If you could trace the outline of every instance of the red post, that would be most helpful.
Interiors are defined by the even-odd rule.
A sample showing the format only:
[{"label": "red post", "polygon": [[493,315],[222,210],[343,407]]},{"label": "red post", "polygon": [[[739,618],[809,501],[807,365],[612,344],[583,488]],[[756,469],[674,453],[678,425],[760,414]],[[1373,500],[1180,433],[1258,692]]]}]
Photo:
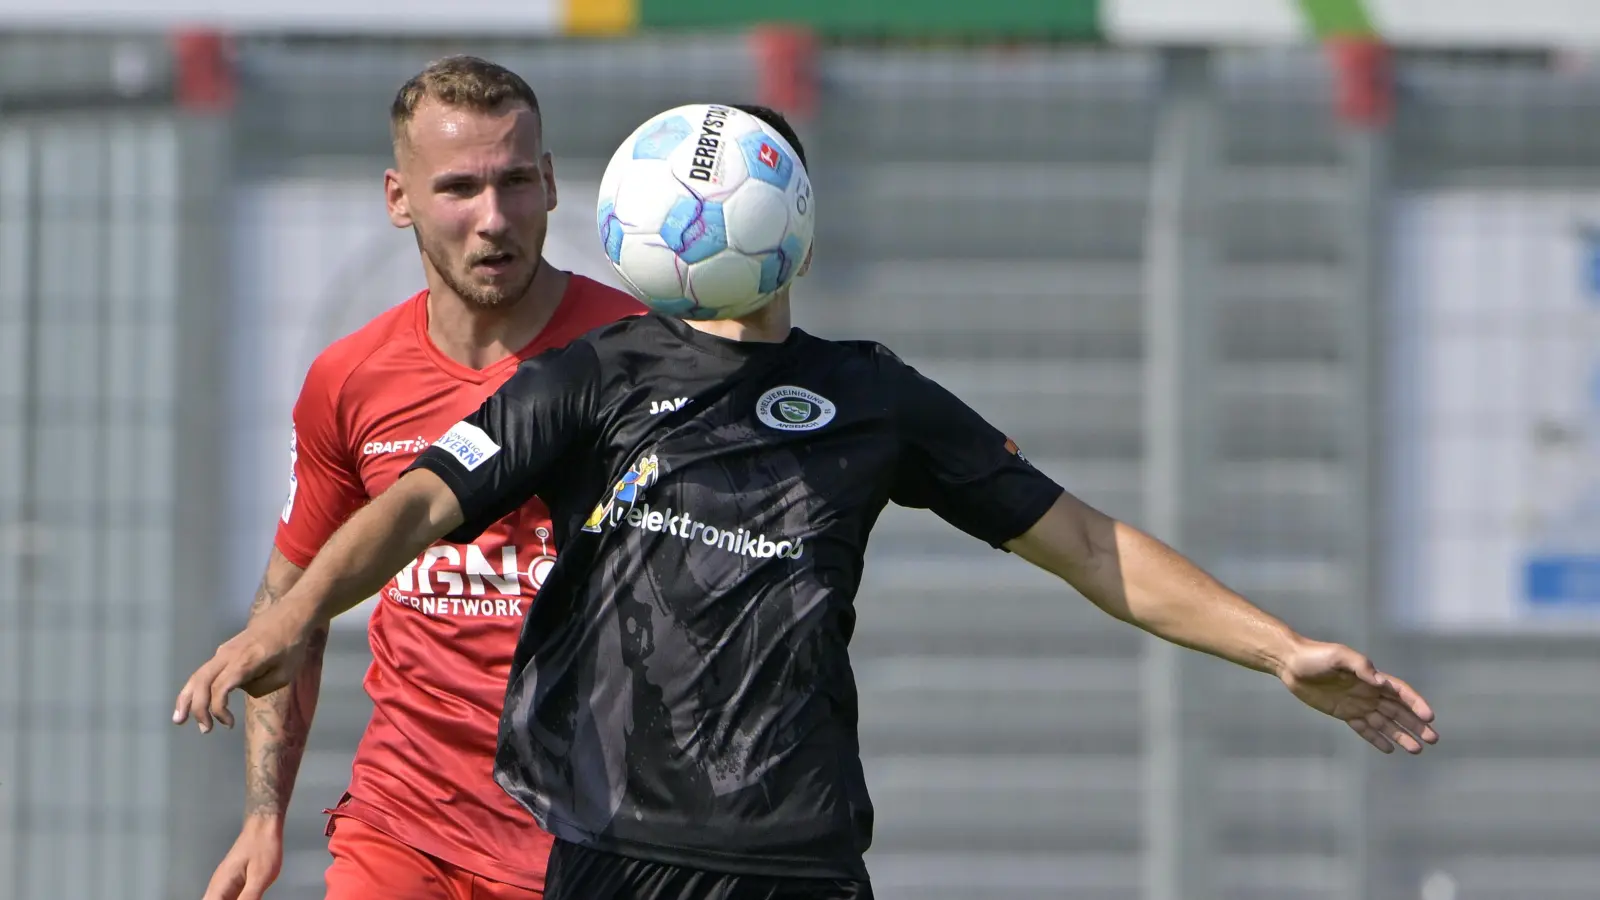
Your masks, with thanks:
[{"label": "red post", "polygon": [[772,24],[754,27],[750,34],[751,47],[760,71],[760,102],[799,120],[805,120],[814,113],[818,101],[817,42],[814,33],[807,27],[795,25]]},{"label": "red post", "polygon": [[1341,37],[1327,39],[1325,46],[1335,70],[1338,113],[1349,123],[1364,127],[1381,127],[1387,124],[1394,110],[1394,86],[1389,48],[1378,40],[1364,37]]},{"label": "red post", "polygon": [[175,32],[172,37],[178,103],[182,108],[197,112],[222,112],[231,108],[235,98],[236,82],[231,43],[226,35],[216,31],[201,29],[187,29]]}]

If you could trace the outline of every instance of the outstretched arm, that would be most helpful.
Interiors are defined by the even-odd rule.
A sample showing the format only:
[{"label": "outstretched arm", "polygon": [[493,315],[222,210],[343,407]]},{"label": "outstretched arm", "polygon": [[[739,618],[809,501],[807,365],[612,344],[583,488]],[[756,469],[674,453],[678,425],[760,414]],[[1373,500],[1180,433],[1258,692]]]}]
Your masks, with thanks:
[{"label": "outstretched arm", "polygon": [[1108,517],[1069,494],[1063,494],[1036,525],[1004,546],[1023,558],[1065,580],[1105,612],[1161,638],[1279,678],[1303,703],[1342,720],[1381,751],[1391,752],[1396,744],[1410,753],[1421,753],[1424,743],[1435,743],[1439,737],[1430,724],[1434,714],[1425,701],[1403,681],[1377,670],[1368,658],[1345,646],[1309,640],[1232,591],[1165,544],[1131,526]]},{"label": "outstretched arm", "polygon": [[316,635],[335,616],[378,592],[391,577],[430,545],[463,523],[462,510],[455,494],[434,472],[422,469],[409,472],[336,531],[292,588],[276,603],[257,614],[243,632],[223,644],[209,661],[192,675],[179,694],[173,720],[180,724],[193,715],[202,731],[210,731],[213,718],[231,727],[234,721],[227,705],[229,693],[240,687],[259,698],[291,683],[305,663]]}]

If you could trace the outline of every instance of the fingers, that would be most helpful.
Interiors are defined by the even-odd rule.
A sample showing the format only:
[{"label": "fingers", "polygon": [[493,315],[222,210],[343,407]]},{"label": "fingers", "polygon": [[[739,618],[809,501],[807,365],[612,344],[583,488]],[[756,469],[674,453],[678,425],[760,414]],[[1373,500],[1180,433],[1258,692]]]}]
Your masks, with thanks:
[{"label": "fingers", "polygon": [[202,733],[209,733],[218,721],[232,729],[235,723],[228,705],[229,693],[238,686],[238,678],[232,667],[224,663],[220,653],[193,674],[180,692],[172,718],[173,724],[182,724],[192,717]]},{"label": "fingers", "polygon": [[1418,718],[1423,722],[1432,722],[1435,717],[1434,712],[1429,704],[1408,684],[1402,680],[1391,675],[1384,674],[1382,677],[1386,693],[1399,700]]},{"label": "fingers", "polygon": [[208,733],[213,725],[209,712],[211,701],[211,686],[218,663],[214,657],[192,675],[180,692],[173,715],[173,724],[182,724],[191,717],[195,719],[197,726],[202,733]]},{"label": "fingers", "polygon": [[1378,712],[1407,731],[1429,744],[1437,743],[1439,734],[1409,708],[1398,701],[1386,698],[1379,701]]},{"label": "fingers", "polygon": [[1368,726],[1408,753],[1415,755],[1421,753],[1423,749],[1422,743],[1414,736],[1394,721],[1379,712],[1375,711],[1370,713],[1365,717],[1365,721]]},{"label": "fingers", "polygon": [[1413,756],[1424,751],[1424,741],[1430,744],[1438,742],[1438,733],[1418,719],[1407,709],[1394,701],[1380,701],[1378,708],[1362,716],[1348,720],[1347,724],[1360,736],[1382,752],[1389,755],[1397,746]]},{"label": "fingers", "polygon": [[1364,719],[1356,719],[1346,722],[1354,731],[1380,751],[1386,754],[1391,754],[1394,750],[1394,745],[1379,730],[1372,728]]},{"label": "fingers", "polygon": [[230,695],[233,689],[238,686],[237,678],[229,676],[226,669],[213,684],[209,709],[213,717],[231,729],[235,726],[235,722],[228,705]]},{"label": "fingers", "polygon": [[191,699],[191,687],[187,681],[178,696],[172,717],[173,724],[178,725],[184,724],[188,719],[188,712]]}]

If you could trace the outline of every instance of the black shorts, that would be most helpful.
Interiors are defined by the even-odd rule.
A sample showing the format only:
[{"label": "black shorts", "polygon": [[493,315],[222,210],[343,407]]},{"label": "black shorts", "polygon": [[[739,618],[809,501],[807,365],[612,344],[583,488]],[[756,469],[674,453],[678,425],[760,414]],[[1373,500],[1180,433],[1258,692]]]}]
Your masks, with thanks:
[{"label": "black shorts", "polygon": [[717,873],[625,857],[556,840],[548,860],[544,900],[874,900],[869,881],[777,877]]}]

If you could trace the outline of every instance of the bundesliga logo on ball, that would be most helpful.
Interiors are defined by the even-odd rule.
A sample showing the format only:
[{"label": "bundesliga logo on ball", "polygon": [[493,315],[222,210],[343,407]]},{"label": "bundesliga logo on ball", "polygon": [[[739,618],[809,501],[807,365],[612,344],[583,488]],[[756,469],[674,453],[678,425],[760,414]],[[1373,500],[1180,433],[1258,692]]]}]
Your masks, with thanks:
[{"label": "bundesliga logo on ball", "polygon": [[811,184],[797,153],[776,131],[754,116],[725,105],[690,105],[674,108],[647,121],[624,140],[608,164],[600,186],[597,216],[599,235],[613,267],[640,301],[662,313],[689,319],[735,319],[758,310],[793,280],[811,246],[814,222]]}]

